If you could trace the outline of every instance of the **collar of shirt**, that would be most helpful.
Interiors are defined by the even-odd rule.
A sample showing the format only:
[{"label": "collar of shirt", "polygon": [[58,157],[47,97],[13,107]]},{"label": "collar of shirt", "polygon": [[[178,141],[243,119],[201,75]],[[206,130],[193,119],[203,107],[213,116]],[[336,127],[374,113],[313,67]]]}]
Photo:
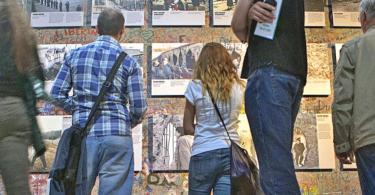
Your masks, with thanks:
[{"label": "collar of shirt", "polygon": [[107,35],[103,35],[99,36],[96,40],[96,41],[101,42],[107,42],[120,48],[121,48],[121,46],[117,40],[111,36]]}]

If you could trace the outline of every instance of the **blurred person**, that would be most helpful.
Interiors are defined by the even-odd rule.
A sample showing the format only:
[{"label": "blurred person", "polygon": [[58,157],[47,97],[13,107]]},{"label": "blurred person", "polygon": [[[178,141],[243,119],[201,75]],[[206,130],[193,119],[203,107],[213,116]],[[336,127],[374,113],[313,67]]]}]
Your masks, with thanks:
[{"label": "blurred person", "polygon": [[[30,195],[28,175],[29,168],[28,149],[31,142],[36,150],[37,156],[43,155],[45,148],[40,135],[39,139],[34,138],[35,133],[38,129],[36,118],[36,98],[37,94],[34,91],[32,83],[29,79],[31,75],[43,82],[43,72],[38,58],[36,41],[23,13],[15,0],[0,0],[0,104],[0,170],[7,194],[12,195],[20,194],[25,195]],[[39,145],[42,149],[38,150]]]},{"label": "blurred person", "polygon": [[[141,67],[133,57],[127,56],[120,67],[110,88],[99,108],[100,112],[87,137],[86,144],[87,180],[86,188],[90,194],[98,175],[99,177],[99,190],[100,194],[131,194],[134,176],[133,148],[131,132],[131,128],[141,123],[146,111],[146,99],[143,93],[143,80]],[[62,104],[65,104],[64,108],[69,111],[73,111],[73,124],[85,125],[88,116],[102,85],[119,55],[123,50],[119,42],[124,34],[124,18],[121,12],[115,9],[106,9],[98,16],[97,32],[100,36],[94,42],[79,48],[73,50],[65,56],[65,58],[51,91],[52,97]],[[73,96],[69,96],[70,89],[73,89]]]},{"label": "blurred person", "polygon": [[[208,43],[203,48],[194,69],[194,80],[190,81],[185,93],[186,102],[183,123],[184,130],[186,135],[194,135],[194,139],[192,149],[192,154],[189,166],[189,194],[193,195],[198,194],[210,194],[212,190],[214,195],[231,194],[230,171],[230,143],[229,138],[209,95],[208,90],[211,92],[226,125],[232,140],[239,143],[239,137],[237,131],[239,122],[238,118],[243,102],[243,89],[244,85],[237,74],[236,69],[228,52],[220,43]],[[194,125],[194,117],[196,120],[196,125]]]},{"label": "blurred person", "polygon": [[371,195],[375,194],[375,97],[375,87],[371,84],[375,84],[375,58],[374,54],[375,48],[375,0],[362,0],[360,4],[360,22],[364,35],[354,39],[344,44],[340,53],[340,58],[335,72],[334,89],[334,99],[332,107],[333,116],[334,138],[334,142],[336,155],[340,162],[346,164],[351,164],[353,160],[353,154],[354,152],[357,165],[362,192],[365,195]]},{"label": "blurred person", "polygon": [[292,153],[293,131],[307,75],[307,61],[304,19],[304,0],[283,0],[273,40],[254,35],[257,23],[272,23],[275,19],[275,7],[270,4],[281,2],[269,0],[266,3],[260,0],[239,0],[234,12],[232,22],[232,29],[236,36],[243,42],[248,42],[247,55],[243,65],[242,76],[248,79],[245,95],[245,108],[258,158],[260,167],[260,181],[265,194],[281,194],[296,195],[301,193],[296,177]]}]

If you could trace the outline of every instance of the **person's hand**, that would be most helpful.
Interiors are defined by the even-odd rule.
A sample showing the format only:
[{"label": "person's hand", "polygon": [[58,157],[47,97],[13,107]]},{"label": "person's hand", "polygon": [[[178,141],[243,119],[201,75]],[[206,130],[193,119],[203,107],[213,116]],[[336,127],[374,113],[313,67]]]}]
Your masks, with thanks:
[{"label": "person's hand", "polygon": [[351,151],[347,152],[341,153],[340,154],[336,154],[336,156],[342,164],[350,164],[354,163],[354,153]]},{"label": "person's hand", "polygon": [[260,23],[272,23],[275,18],[274,13],[274,12],[276,9],[275,7],[269,4],[262,2],[259,1],[253,5],[252,6],[249,11],[248,15],[249,19],[254,20]]}]

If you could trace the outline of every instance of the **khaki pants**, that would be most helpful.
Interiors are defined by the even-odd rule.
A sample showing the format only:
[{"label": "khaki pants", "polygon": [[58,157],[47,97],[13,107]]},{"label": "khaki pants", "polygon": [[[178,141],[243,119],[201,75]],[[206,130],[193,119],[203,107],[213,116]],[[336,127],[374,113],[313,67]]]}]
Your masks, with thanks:
[{"label": "khaki pants", "polygon": [[0,97],[0,169],[3,181],[8,195],[27,195],[31,194],[30,192],[28,178],[28,167],[29,163],[28,154],[28,146],[30,142],[31,130],[31,124],[26,112],[26,109],[22,100],[22,99],[15,97]]}]

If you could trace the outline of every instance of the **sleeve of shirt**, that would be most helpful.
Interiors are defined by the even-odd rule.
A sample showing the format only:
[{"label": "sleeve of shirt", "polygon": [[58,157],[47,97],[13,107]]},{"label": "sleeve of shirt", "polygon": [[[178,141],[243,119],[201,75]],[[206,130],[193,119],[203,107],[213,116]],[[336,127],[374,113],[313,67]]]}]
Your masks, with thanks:
[{"label": "sleeve of shirt", "polygon": [[341,51],[340,59],[337,66],[335,74],[334,87],[334,99],[332,107],[334,135],[335,150],[337,154],[347,152],[351,150],[350,137],[350,133],[352,126],[353,96],[354,98],[354,67],[351,60],[348,49],[344,46]]},{"label": "sleeve of shirt", "polygon": [[145,115],[147,109],[147,105],[146,98],[144,94],[143,79],[142,70],[140,66],[137,62],[131,62],[134,63],[130,72],[129,72],[127,85],[128,91],[129,104],[130,116],[132,127],[136,126],[136,125],[141,123]]},{"label": "sleeve of shirt", "polygon": [[193,81],[190,81],[188,85],[184,95],[187,101],[188,101],[194,106],[195,106],[195,102],[194,91],[194,85]]},{"label": "sleeve of shirt", "polygon": [[51,96],[56,102],[54,103],[61,107],[66,111],[68,112],[72,112],[73,105],[73,101],[72,97],[69,97],[69,93],[72,87],[71,66],[70,64],[71,56],[72,55],[68,54],[64,57],[64,61],[58,73],[51,90]]}]

